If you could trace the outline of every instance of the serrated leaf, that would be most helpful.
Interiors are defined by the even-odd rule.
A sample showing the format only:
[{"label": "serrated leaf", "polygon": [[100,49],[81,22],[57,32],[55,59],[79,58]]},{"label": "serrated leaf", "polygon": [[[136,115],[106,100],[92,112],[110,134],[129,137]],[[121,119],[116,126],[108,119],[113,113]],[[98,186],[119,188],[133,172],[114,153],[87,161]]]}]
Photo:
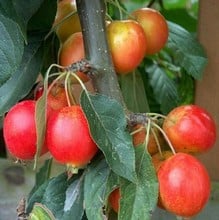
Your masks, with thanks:
[{"label": "serrated leaf", "polygon": [[160,106],[162,113],[166,114],[167,113],[176,106],[179,98],[178,97],[177,89],[176,85],[173,81],[173,80],[168,77],[165,72],[162,68],[155,64],[154,64],[149,67],[146,70],[148,73],[149,82],[153,89],[155,99],[160,105]]},{"label": "serrated leaf", "polygon": [[201,79],[205,66],[206,68],[207,60],[206,55],[204,50],[203,48],[196,38],[190,33],[180,26],[174,23],[170,22],[168,22],[169,30],[169,36],[167,46],[169,48],[173,51],[174,57],[178,64],[185,69],[187,73],[194,77],[196,79]]},{"label": "serrated leaf", "polygon": [[135,112],[149,112],[149,107],[147,97],[145,91],[144,84],[142,80],[141,76],[137,70],[131,74],[126,75],[122,75],[120,78],[120,85],[124,100],[129,110]]},{"label": "serrated leaf", "polygon": [[90,164],[86,172],[85,179],[84,189],[85,199],[85,207],[87,218],[90,219],[101,220],[106,218],[104,211],[104,207],[106,210],[106,205],[108,201],[108,197],[110,193],[111,192],[116,188],[119,186],[119,176],[114,173],[109,167],[105,160],[105,158],[102,158],[104,159],[94,161],[94,162]]},{"label": "serrated leaf", "polygon": [[25,46],[24,53],[22,58],[22,62],[17,70],[7,82],[0,87],[0,115],[2,115],[12,106],[21,99],[29,92],[36,80],[39,73],[42,62],[42,52],[43,52],[40,47],[42,38],[42,36],[38,36],[34,35],[36,36],[29,39],[29,44]]},{"label": "serrated leaf", "polygon": [[126,120],[124,112],[122,107],[117,101],[106,96],[98,94],[92,95],[84,91],[83,91],[80,99],[81,105],[86,116],[90,127],[91,134],[98,146],[103,152],[110,167],[115,173],[131,181],[135,181],[136,176],[135,169],[135,157],[134,148],[132,144],[131,137],[126,130]]},{"label": "serrated leaf", "polygon": [[82,217],[84,212],[83,203],[83,183],[84,175],[80,173],[73,176],[69,181],[66,173],[63,173],[58,176],[53,178],[45,182],[32,194],[28,200],[27,213],[30,213],[35,203],[40,203],[46,206],[50,210],[57,220],[67,220],[71,218],[73,220],[80,220]]},{"label": "serrated leaf", "polygon": [[100,220],[104,219],[103,206],[104,208],[105,202],[105,194],[107,182],[107,180],[111,171],[110,170],[108,165],[104,159],[101,160],[98,160],[93,163],[91,163],[86,172],[85,179],[84,189],[85,197],[85,204],[86,214],[89,220],[90,219]]},{"label": "serrated leaf", "polygon": [[181,74],[180,78],[178,80],[179,84],[178,89],[180,98],[180,102],[179,105],[182,105],[194,103],[194,102],[195,84],[194,79],[189,75],[182,71]]},{"label": "serrated leaf", "polygon": [[54,217],[49,209],[43,205],[39,203],[36,203],[33,208],[32,213],[31,211],[29,218],[27,219],[32,220],[55,220],[55,217]]},{"label": "serrated leaf", "polygon": [[23,37],[22,36],[18,25],[12,20],[0,14],[0,31],[1,35],[0,48],[0,86],[2,86],[14,73],[18,68],[21,62],[22,57],[24,49]]},{"label": "serrated leaf", "polygon": [[153,167],[149,153],[145,150],[145,146],[144,145],[136,147],[136,160],[137,180],[136,184],[123,179],[121,179],[121,188],[120,186],[121,194],[120,205],[119,216],[118,220],[139,220],[143,219],[146,220],[150,220],[153,212],[156,207],[157,203],[158,195],[158,183],[154,167]]}]

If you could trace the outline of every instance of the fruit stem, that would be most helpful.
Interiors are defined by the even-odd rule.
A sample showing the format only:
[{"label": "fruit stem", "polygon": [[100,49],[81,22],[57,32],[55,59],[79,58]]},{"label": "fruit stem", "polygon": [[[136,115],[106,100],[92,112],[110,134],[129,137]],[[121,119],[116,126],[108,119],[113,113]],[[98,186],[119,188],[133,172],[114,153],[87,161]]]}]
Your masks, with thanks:
[{"label": "fruit stem", "polygon": [[167,142],[173,154],[176,154],[176,152],[174,148],[166,134],[161,127],[154,122],[153,121],[151,122],[154,127],[155,127],[160,131]]},{"label": "fruit stem", "polygon": [[95,70],[97,71],[97,75],[91,78],[94,89],[98,92],[105,95],[117,100],[124,108],[126,111],[126,106],[122,96],[117,77],[113,64],[111,54],[108,45],[106,31],[106,25],[105,21],[106,9],[105,1],[101,0],[94,0],[90,1],[86,0],[76,0],[77,9],[82,29],[83,39],[84,40],[85,56],[91,66],[95,66]]}]

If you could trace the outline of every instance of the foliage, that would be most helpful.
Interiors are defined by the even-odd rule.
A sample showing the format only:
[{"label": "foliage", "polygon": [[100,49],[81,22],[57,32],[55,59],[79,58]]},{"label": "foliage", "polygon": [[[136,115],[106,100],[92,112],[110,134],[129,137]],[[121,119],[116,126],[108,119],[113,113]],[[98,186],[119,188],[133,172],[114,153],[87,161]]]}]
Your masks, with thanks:
[{"label": "foliage", "polygon": [[[27,206],[27,212],[32,214],[31,219],[40,219],[40,215],[45,219],[78,219],[100,220],[106,217],[110,208],[108,202],[108,196],[116,187],[120,187],[122,196],[120,211],[117,219],[150,219],[157,203],[158,193],[158,184],[155,172],[151,162],[151,157],[143,145],[137,148],[133,147],[131,136],[127,127],[126,113],[122,105],[113,99],[101,94],[91,94],[83,90],[80,99],[80,103],[87,118],[92,136],[97,144],[100,151],[87,167],[71,177],[64,173],[52,178],[49,176],[52,160],[47,160],[36,176],[36,183],[29,195]],[[162,6],[155,4],[169,20],[169,38],[165,48],[157,54],[144,59],[140,66],[132,74],[119,77],[119,84],[128,109],[134,112],[154,112],[166,114],[177,105],[192,103],[194,94],[194,80],[201,79],[207,60],[204,50],[197,40],[194,34],[197,22],[196,18],[193,16],[197,8],[183,8],[187,1],[178,1],[177,5],[166,3]],[[52,63],[57,63],[57,40],[52,25],[55,17],[57,0],[49,0],[29,1],[23,0],[0,0],[0,30],[2,38],[0,42],[0,119],[16,103],[31,93],[40,74],[46,77],[46,71]],[[107,1],[108,11],[108,16],[114,19],[120,19],[129,15],[124,10],[130,11],[149,3],[145,0],[127,0],[118,5],[114,5],[120,1]],[[45,93],[37,103],[38,154],[43,143],[46,124],[45,111],[46,98]],[[181,22],[185,20],[190,22]]]}]

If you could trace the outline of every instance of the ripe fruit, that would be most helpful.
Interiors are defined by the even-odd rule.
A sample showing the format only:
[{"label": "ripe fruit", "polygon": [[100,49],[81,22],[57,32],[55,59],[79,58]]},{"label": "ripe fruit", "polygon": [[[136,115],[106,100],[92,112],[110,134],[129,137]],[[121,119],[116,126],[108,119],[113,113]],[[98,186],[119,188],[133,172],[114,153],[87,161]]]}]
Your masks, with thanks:
[{"label": "ripe fruit", "polygon": [[109,45],[111,51],[112,57],[116,72],[120,74],[126,74],[134,70],[141,62],[144,58],[147,44],[143,28],[136,22],[131,20],[126,20],[122,21],[114,21],[110,23],[107,27],[107,33]]},{"label": "ripe fruit", "polygon": [[47,127],[46,140],[48,148],[54,158],[59,162],[67,165],[77,169],[82,167],[86,165],[94,156],[97,153],[98,149],[96,145],[92,139],[90,135],[88,124],[83,112],[80,106],[69,106],[55,112],[50,116],[48,120]]},{"label": "ripe fruit", "polygon": [[167,23],[165,19],[159,12],[154,9],[148,8],[141,8],[131,13],[131,17],[132,17],[143,27],[145,34],[147,42],[147,47],[146,54],[149,55],[159,52],[164,46],[166,44],[168,37],[168,27]]},{"label": "ripe fruit", "polygon": [[[132,137],[133,137],[133,145],[136,146],[137,146],[144,143],[145,142],[146,134],[146,130],[145,126],[139,124],[139,125],[134,126],[133,131],[140,129],[142,129],[137,132],[138,133],[134,133]],[[149,137],[149,141],[147,147],[148,152],[152,155],[158,152],[158,146],[155,138],[152,132],[150,131]],[[162,137],[161,133],[156,129],[154,129],[155,134],[160,145],[162,145],[164,143],[164,139]]]},{"label": "ripe fruit", "polygon": [[[36,134],[35,111],[35,106],[36,102],[33,100],[25,100],[13,106],[9,111],[4,120],[3,129],[4,138],[6,146],[12,156],[16,157],[17,159],[26,160],[31,160],[34,158],[36,151],[36,143],[37,139]],[[44,147],[41,153],[44,153],[48,150]]]},{"label": "ripe fruit", "polygon": [[120,194],[120,190],[121,189],[117,188],[111,192],[109,196],[109,203],[114,211],[117,213],[118,213],[119,209]]},{"label": "ripe fruit", "polygon": [[204,166],[194,157],[188,154],[182,153],[178,153],[173,156],[168,158],[160,167],[158,171],[158,176],[160,196],[161,202],[165,209],[179,216],[186,217],[190,217],[195,215],[199,213],[206,204],[208,200],[210,193],[210,179],[206,170]]},{"label": "ripe fruit", "polygon": [[[47,96],[47,114],[49,115],[52,111],[56,111],[61,109],[66,106],[68,106],[68,103],[66,95],[65,88],[60,84],[55,84],[50,90]],[[34,100],[38,100],[42,95],[44,90],[44,87],[42,86],[38,86],[35,91]]]},{"label": "ripe fruit", "polygon": [[49,93],[48,92],[47,100],[47,104],[48,112],[51,111],[56,111],[61,109],[66,106],[68,106],[68,102],[67,100],[65,88],[61,85],[59,84],[55,84],[51,89]]},{"label": "ripe fruit", "polygon": [[[59,24],[58,25],[56,31],[56,33],[59,39],[63,44],[71,34],[81,31],[80,21],[77,13],[73,14],[70,14],[77,11],[76,7],[76,3],[75,0],[61,0],[63,1],[59,1],[57,7],[57,12],[54,24],[55,25]],[[68,18],[66,17],[69,16]]]},{"label": "ripe fruit", "polygon": [[[82,33],[81,32],[77,32],[77,33],[72,34],[61,47],[59,53],[59,64],[63,66],[68,66],[80,60],[85,58],[84,46]],[[84,82],[88,81],[89,79],[86,74],[82,73],[83,72],[78,72],[77,74],[80,78]],[[72,80],[73,82],[77,82],[77,81],[74,77]]]},{"label": "ripe fruit", "polygon": [[174,109],[169,113],[164,121],[163,125],[163,129],[168,137],[173,146],[177,152],[182,152],[193,153],[204,152],[208,150],[212,147],[216,140],[216,126],[214,121],[207,111],[196,105],[183,105],[185,106],[180,106]]}]

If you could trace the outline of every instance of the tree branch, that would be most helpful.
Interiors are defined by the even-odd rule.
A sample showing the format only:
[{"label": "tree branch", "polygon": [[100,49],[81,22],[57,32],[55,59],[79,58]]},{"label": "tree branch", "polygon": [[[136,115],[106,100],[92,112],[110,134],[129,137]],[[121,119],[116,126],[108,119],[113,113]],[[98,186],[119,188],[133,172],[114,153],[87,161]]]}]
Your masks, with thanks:
[{"label": "tree branch", "polygon": [[114,68],[111,56],[108,45],[106,31],[105,15],[106,11],[106,6],[103,0],[78,0],[76,1],[78,13],[81,24],[84,42],[86,58],[91,66],[93,66],[97,72],[94,77],[91,78],[94,87],[96,91],[100,93],[111,97],[115,99],[122,104],[125,109],[126,108],[118,82],[117,76]]}]

